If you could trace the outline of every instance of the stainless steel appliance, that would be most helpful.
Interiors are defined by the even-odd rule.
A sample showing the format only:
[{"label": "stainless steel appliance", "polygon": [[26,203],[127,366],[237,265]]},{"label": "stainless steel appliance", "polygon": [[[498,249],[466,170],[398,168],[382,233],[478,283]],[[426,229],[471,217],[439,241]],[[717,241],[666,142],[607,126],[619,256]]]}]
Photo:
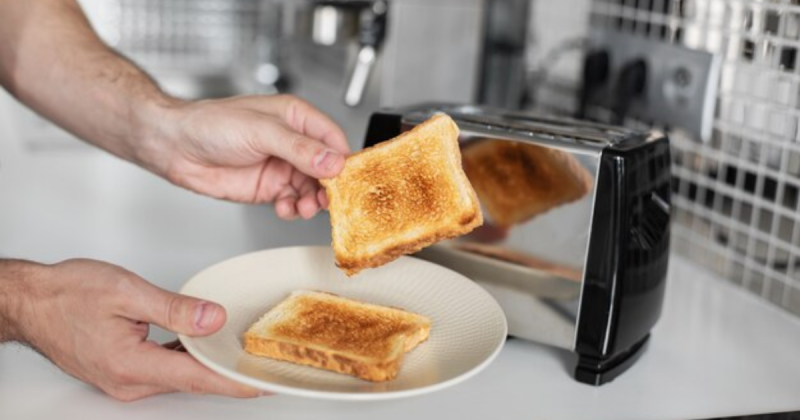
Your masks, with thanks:
[{"label": "stainless steel appliance", "polygon": [[426,101],[470,103],[476,101],[481,79],[481,62],[483,55],[485,2],[481,0],[395,0],[381,1],[307,0],[300,2],[285,2],[284,37],[281,43],[281,67],[288,80],[288,91],[310,101],[325,111],[344,127],[353,148],[358,147],[371,113],[383,107],[398,107]]},{"label": "stainless steel appliance", "polygon": [[[454,269],[478,282],[497,298],[507,314],[510,335],[571,350],[578,355],[574,378],[582,382],[599,385],[613,379],[631,365],[642,352],[661,310],[668,263],[670,207],[670,157],[668,139],[658,131],[638,132],[616,127],[561,118],[514,113],[484,107],[432,104],[375,113],[370,121],[365,146],[370,146],[400,134],[437,112],[447,112],[461,129],[460,140],[465,171],[477,191],[487,222],[470,235],[425,249],[419,256]],[[498,199],[510,210],[537,205],[568,188],[563,180],[568,174],[554,176],[556,165],[579,177],[586,188],[569,199],[508,222],[500,217]],[[491,159],[474,159],[476,147],[499,146],[500,154]],[[493,177],[488,187],[481,177]],[[509,167],[517,163],[519,171]]]}]

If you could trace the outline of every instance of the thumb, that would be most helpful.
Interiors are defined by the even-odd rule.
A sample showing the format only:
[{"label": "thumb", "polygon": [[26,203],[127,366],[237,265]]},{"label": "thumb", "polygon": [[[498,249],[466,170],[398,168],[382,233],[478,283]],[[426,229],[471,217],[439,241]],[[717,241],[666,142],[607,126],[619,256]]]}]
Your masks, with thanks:
[{"label": "thumb", "polygon": [[274,122],[270,124],[269,130],[264,130],[260,133],[263,140],[257,143],[263,152],[280,157],[291,164],[300,171],[314,178],[320,179],[331,178],[337,175],[344,168],[345,158],[343,154],[320,141],[305,136],[278,122]]},{"label": "thumb", "polygon": [[218,304],[170,292],[159,288],[151,284],[144,282],[145,294],[143,303],[139,312],[134,314],[138,320],[154,324],[173,332],[190,336],[203,336],[211,334],[219,330],[224,324],[226,320],[226,313],[224,308]]}]

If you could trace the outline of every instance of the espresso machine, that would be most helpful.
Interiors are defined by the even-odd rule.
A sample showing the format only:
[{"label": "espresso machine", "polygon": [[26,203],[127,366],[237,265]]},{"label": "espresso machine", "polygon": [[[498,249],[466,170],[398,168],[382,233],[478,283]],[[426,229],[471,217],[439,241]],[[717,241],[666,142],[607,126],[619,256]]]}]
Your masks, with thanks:
[{"label": "espresso machine", "polygon": [[579,381],[597,386],[610,381],[630,367],[644,351],[650,338],[650,331],[660,316],[665,287],[669,251],[671,191],[670,154],[668,138],[659,131],[638,132],[618,127],[570,119],[499,110],[484,106],[426,104],[377,112],[371,118],[364,146],[368,147],[396,136],[441,111],[451,116],[460,129],[460,146],[464,170],[476,192],[485,216],[485,224],[464,237],[440,243],[421,251],[417,256],[458,271],[487,289],[505,310],[511,336],[555,346],[574,352],[578,356],[573,376]]},{"label": "espresso machine", "polygon": [[306,0],[297,2],[283,2],[284,11],[280,66],[287,80],[285,91],[309,100],[342,125],[354,150],[360,147],[370,115],[379,109],[404,106],[426,101],[503,104],[519,102],[524,82],[524,49],[528,18],[528,1],[521,0]]}]

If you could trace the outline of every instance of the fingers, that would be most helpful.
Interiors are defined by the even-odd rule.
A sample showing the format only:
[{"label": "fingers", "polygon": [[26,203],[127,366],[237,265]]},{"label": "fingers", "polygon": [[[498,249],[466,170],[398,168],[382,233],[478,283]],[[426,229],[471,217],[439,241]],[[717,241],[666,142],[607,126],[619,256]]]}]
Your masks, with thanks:
[{"label": "fingers", "polygon": [[344,168],[345,158],[343,154],[319,141],[307,137],[276,121],[273,121],[259,130],[259,134],[254,140],[253,146],[261,152],[277,156],[290,163],[300,171],[314,178],[331,178],[337,175]]},{"label": "fingers", "polygon": [[297,203],[298,214],[303,218],[307,220],[313,218],[319,211],[321,207],[317,199],[317,194],[318,188],[315,181],[309,180],[302,188],[300,192],[301,196]]},{"label": "fingers", "polygon": [[329,205],[329,200],[326,192],[322,187],[317,193],[317,200],[320,205],[322,209],[328,209]]},{"label": "fingers", "polygon": [[283,198],[276,200],[275,207],[277,215],[284,220],[294,220],[299,216],[306,220],[313,218],[319,212],[322,207],[318,200],[318,189],[313,189],[299,197],[293,193]]},{"label": "fingers", "polygon": [[291,95],[275,95],[273,96],[257,96],[243,97],[235,99],[246,105],[278,117],[296,131],[312,138],[318,139],[335,150],[345,155],[351,152],[344,132],[335,122],[322,112],[304,100]]},{"label": "fingers", "polygon": [[279,158],[275,157],[269,159],[264,169],[261,173],[261,178],[258,184],[259,191],[257,191],[255,201],[257,203],[273,203],[280,197],[285,195],[284,191],[290,183],[294,173],[297,172],[291,164]]},{"label": "fingers", "polygon": [[320,186],[318,181],[314,179],[297,172],[296,171],[291,180],[291,184],[297,192],[299,197],[297,203],[297,209],[298,213],[302,218],[307,220],[312,218],[317,214],[320,209],[320,205],[316,199],[316,194]]},{"label": "fingers", "polygon": [[320,186],[317,180],[296,170],[284,160],[275,158],[269,162],[269,167],[263,172],[260,184],[261,191],[257,194],[256,202],[273,202],[278,216],[286,220],[292,220],[301,217],[305,219],[311,219],[323,208],[318,199]]},{"label": "fingers", "polygon": [[308,103],[298,98],[289,96],[284,99],[287,104],[285,114],[286,121],[292,127],[314,138],[318,138],[339,152],[346,155],[350,153],[350,149],[345,135],[342,129],[326,115]]},{"label": "fingers", "polygon": [[300,197],[293,193],[282,198],[277,199],[275,203],[276,214],[282,219],[287,220],[294,220],[299,216],[306,220],[313,218],[319,211],[321,206],[317,200],[317,190],[313,190]]},{"label": "fingers", "polygon": [[143,343],[143,349],[137,353],[136,373],[135,377],[136,381],[150,386],[154,389],[164,392],[177,391],[198,394],[214,394],[238,398],[253,398],[263,394],[258,390],[236,382],[217,374],[199,363],[190,354],[165,349],[152,342]]},{"label": "fingers", "polygon": [[296,219],[298,215],[296,205],[298,196],[294,190],[290,187],[283,190],[276,199],[275,202],[275,207],[276,213],[281,219],[288,220],[292,220]]},{"label": "fingers", "polygon": [[129,318],[139,321],[143,321],[158,325],[170,331],[191,336],[203,336],[216,332],[225,324],[226,314],[223,307],[217,304],[170,292],[159,288],[141,279],[137,287],[139,294],[135,299],[130,299],[127,309]]}]

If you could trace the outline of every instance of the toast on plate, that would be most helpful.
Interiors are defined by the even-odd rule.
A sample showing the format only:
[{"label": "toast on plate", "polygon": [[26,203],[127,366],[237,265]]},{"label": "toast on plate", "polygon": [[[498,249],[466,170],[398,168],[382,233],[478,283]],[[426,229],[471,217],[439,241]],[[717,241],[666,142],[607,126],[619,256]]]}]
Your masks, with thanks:
[{"label": "toast on plate", "polygon": [[315,367],[354,376],[369,381],[379,382],[393,379],[397,376],[405,354],[427,339],[431,328],[431,322],[427,317],[400,309],[366,303],[323,292],[301,290],[295,292],[265,314],[245,333],[245,351],[251,354]]},{"label": "toast on plate", "polygon": [[328,194],[332,231],[332,244],[337,264],[349,277],[364,269],[383,265],[403,255],[415,252],[438,241],[463,235],[483,223],[483,218],[476,194],[463,171],[458,141],[458,127],[448,115],[439,114],[393,139],[363,150],[348,157],[343,171],[335,178],[320,181]]}]

